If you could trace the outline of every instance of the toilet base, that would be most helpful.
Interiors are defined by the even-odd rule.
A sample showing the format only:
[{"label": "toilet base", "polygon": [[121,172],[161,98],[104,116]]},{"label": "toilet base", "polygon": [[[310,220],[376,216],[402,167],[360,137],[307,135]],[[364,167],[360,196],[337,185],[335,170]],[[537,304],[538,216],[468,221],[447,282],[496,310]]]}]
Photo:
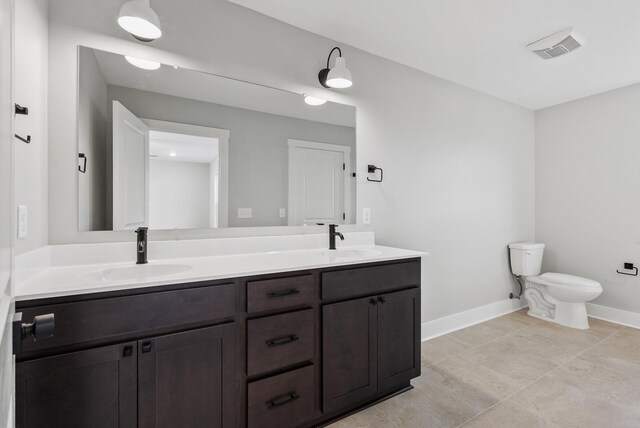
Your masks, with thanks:
[{"label": "toilet base", "polygon": [[556,323],[567,327],[584,330],[589,329],[589,325],[585,302],[561,302],[554,299],[546,293],[543,286],[527,281],[525,289],[524,295],[529,305],[528,315],[540,319]]}]

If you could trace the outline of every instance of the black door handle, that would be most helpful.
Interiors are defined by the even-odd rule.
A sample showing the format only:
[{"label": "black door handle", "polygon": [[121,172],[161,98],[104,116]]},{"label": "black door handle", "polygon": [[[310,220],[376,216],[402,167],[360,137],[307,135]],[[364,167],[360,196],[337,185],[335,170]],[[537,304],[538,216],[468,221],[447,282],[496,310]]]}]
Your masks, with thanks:
[{"label": "black door handle", "polygon": [[301,397],[294,391],[279,397],[277,397],[266,402],[267,408],[272,409],[284,406],[296,400]]},{"label": "black door handle", "polygon": [[13,341],[13,352],[17,353],[21,351],[21,345],[23,340],[30,336],[33,338],[33,341],[49,338],[54,336],[55,328],[55,316],[53,313],[35,316],[32,323],[22,323],[22,314],[20,311],[19,313],[15,313],[12,321]]},{"label": "black door handle", "polygon": [[288,289],[286,290],[285,290],[273,292],[268,293],[266,297],[271,298],[283,297],[298,294],[301,292],[297,289]]},{"label": "black door handle", "polygon": [[371,298],[370,300],[370,304],[373,305],[377,305],[377,301],[376,298]]},{"label": "black door handle", "polygon": [[383,304],[387,301],[386,300],[383,296],[378,296],[377,301],[378,299],[378,302]]},{"label": "black door handle", "polygon": [[294,342],[299,340],[298,336],[294,334],[293,334],[285,336],[276,338],[268,340],[265,342],[268,347],[271,347],[283,345]]},{"label": "black door handle", "polygon": [[152,346],[151,342],[144,342],[142,345],[142,352],[145,353],[151,352],[152,348]]},{"label": "black door handle", "polygon": [[133,354],[133,346],[127,345],[129,346],[125,346],[123,350],[123,357],[131,357]]}]

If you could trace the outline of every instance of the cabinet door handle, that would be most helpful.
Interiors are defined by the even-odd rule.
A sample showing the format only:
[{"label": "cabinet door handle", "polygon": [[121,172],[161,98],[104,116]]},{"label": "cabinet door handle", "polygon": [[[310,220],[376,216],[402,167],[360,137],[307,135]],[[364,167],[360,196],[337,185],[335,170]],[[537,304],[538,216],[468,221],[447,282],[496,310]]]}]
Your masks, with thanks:
[{"label": "cabinet door handle", "polygon": [[146,342],[142,344],[142,352],[145,353],[151,352],[152,346],[151,342]]},{"label": "cabinet door handle", "polygon": [[267,408],[270,409],[278,408],[288,404],[296,400],[301,397],[294,391],[281,396],[274,398],[266,402]]},{"label": "cabinet door handle", "polygon": [[268,293],[267,296],[269,298],[275,298],[288,296],[298,294],[301,292],[297,289],[287,289],[285,290],[273,292]]},{"label": "cabinet door handle", "polygon": [[379,295],[377,299],[378,301],[378,302],[383,304],[387,301],[386,300],[384,297],[380,296]]},{"label": "cabinet door handle", "polygon": [[370,300],[370,304],[373,305],[377,305],[377,301],[376,298],[371,298]]},{"label": "cabinet door handle", "polygon": [[133,354],[133,346],[127,345],[129,346],[125,346],[123,350],[123,357],[131,357]]},{"label": "cabinet door handle", "polygon": [[294,342],[299,340],[298,336],[294,334],[293,334],[285,336],[276,338],[275,338],[268,340],[265,342],[268,347],[271,347],[278,346]]},{"label": "cabinet door handle", "polygon": [[18,312],[14,314],[12,321],[13,345],[13,353],[19,353],[22,349],[22,341],[30,337],[35,341],[50,338],[54,336],[55,328],[55,316],[53,313],[35,316],[32,323],[22,323],[22,313]]}]

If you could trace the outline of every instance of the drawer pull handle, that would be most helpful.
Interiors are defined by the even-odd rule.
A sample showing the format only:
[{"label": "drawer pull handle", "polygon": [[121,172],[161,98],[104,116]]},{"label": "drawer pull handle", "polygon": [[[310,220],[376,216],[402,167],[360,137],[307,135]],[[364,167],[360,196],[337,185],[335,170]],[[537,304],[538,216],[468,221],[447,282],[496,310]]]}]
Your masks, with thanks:
[{"label": "drawer pull handle", "polygon": [[267,408],[270,409],[278,408],[288,404],[296,400],[301,397],[294,391],[279,397],[277,397],[266,402]]},{"label": "drawer pull handle", "polygon": [[278,346],[294,342],[299,340],[298,336],[294,334],[286,336],[285,336],[272,339],[268,340],[265,342],[268,347],[271,347]]},{"label": "drawer pull handle", "polygon": [[297,289],[289,289],[285,290],[273,292],[268,293],[267,296],[269,298],[273,298],[284,297],[292,295],[298,294],[301,292]]}]

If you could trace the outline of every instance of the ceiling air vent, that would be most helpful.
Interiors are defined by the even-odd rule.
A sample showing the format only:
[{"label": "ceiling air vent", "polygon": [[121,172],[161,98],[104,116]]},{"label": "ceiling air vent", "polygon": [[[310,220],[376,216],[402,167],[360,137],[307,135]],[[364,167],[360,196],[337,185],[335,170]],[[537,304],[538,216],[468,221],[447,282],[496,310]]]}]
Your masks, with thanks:
[{"label": "ceiling air vent", "polygon": [[558,57],[564,55],[577,49],[585,44],[585,40],[573,31],[573,26],[527,45],[528,48],[539,56],[544,59],[549,59]]}]

